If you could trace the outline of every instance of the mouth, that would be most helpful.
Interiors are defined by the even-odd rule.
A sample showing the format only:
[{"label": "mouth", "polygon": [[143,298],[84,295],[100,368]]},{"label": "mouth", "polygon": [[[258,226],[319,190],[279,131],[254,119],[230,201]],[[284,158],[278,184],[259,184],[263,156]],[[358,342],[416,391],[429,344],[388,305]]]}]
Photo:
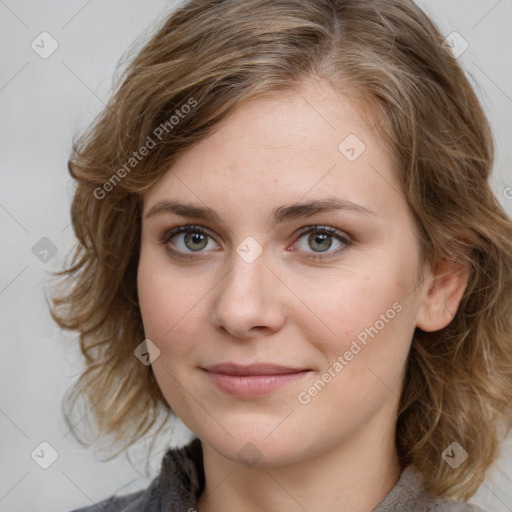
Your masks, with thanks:
[{"label": "mouth", "polygon": [[290,367],[268,363],[256,363],[248,365],[241,365],[227,362],[203,368],[207,371],[228,375],[247,376],[270,375],[281,375],[306,371],[311,370],[307,368],[295,367]]},{"label": "mouth", "polygon": [[231,395],[246,396],[253,396],[264,395],[301,379],[313,370],[307,368],[293,367],[289,367],[266,363],[262,363],[247,365],[240,365],[232,363],[221,363],[223,364],[214,365],[203,369],[209,380],[215,384],[219,389]]}]

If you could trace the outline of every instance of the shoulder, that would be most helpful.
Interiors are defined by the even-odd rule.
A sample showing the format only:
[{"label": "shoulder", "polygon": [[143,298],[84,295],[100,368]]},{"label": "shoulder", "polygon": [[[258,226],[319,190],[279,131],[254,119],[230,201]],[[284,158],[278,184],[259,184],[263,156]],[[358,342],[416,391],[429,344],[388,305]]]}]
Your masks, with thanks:
[{"label": "shoulder", "polygon": [[88,506],[73,510],[69,512],[98,512],[99,509],[103,512],[133,512],[141,510],[146,510],[150,511],[152,509],[140,508],[142,505],[146,506],[147,489],[139,491],[133,493],[121,496],[113,495],[101,501]]},{"label": "shoulder", "polygon": [[194,438],[189,444],[182,447],[169,448],[163,457],[160,472],[152,481],[150,485],[145,489],[122,496],[113,495],[97,503],[70,511],[71,512],[160,512],[163,503],[170,510],[183,510],[192,509],[204,486],[204,474],[202,466],[202,446],[198,438]]},{"label": "shoulder", "polygon": [[435,502],[429,510],[433,512],[487,512],[482,509],[474,504],[457,502],[457,501],[445,499]]},{"label": "shoulder", "polygon": [[413,466],[407,466],[403,471],[399,480],[395,486],[384,500],[373,512],[486,512],[474,504],[460,502],[449,498],[436,496],[426,491],[423,486],[420,475]]}]

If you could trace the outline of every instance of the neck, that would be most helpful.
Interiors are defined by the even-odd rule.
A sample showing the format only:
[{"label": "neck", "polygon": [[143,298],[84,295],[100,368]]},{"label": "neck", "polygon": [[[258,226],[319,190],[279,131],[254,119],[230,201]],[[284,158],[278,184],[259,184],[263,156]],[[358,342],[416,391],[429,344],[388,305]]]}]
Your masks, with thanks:
[{"label": "neck", "polygon": [[292,464],[267,467],[247,467],[223,457],[203,442],[203,460],[205,475],[205,487],[197,503],[198,512],[212,512],[231,510],[282,512],[295,512],[300,509],[334,511],[369,512],[379,505],[397,482],[402,471],[394,443],[394,426],[388,432],[377,428],[387,423],[378,415],[373,418],[375,425],[368,424],[347,442],[342,442],[319,454]]}]

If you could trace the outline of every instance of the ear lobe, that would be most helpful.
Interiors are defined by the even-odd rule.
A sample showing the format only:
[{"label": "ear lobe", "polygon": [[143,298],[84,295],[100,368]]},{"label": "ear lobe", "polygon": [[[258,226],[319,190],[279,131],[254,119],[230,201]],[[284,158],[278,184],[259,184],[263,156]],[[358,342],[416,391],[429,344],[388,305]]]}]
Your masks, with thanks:
[{"label": "ear lobe", "polygon": [[417,318],[417,327],[427,332],[433,332],[441,329],[447,326],[454,318],[468,283],[470,274],[470,268],[468,263],[464,265],[444,258],[437,262],[431,274],[423,284],[423,288],[420,307]]}]

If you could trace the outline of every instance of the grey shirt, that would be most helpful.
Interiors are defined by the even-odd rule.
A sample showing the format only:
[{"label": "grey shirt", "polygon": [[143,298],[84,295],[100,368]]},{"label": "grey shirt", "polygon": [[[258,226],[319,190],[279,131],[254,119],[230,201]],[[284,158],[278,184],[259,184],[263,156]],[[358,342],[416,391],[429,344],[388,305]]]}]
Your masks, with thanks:
[{"label": "grey shirt", "polygon": [[[91,506],[75,510],[71,512],[195,512],[198,499],[204,487],[204,475],[201,443],[197,437],[184,447],[169,449],[163,458],[160,472],[146,489],[123,496],[112,496]],[[398,481],[387,496],[372,512],[483,512],[481,508],[472,505],[434,496],[424,491],[418,472],[411,466],[407,466],[403,471]]]}]

